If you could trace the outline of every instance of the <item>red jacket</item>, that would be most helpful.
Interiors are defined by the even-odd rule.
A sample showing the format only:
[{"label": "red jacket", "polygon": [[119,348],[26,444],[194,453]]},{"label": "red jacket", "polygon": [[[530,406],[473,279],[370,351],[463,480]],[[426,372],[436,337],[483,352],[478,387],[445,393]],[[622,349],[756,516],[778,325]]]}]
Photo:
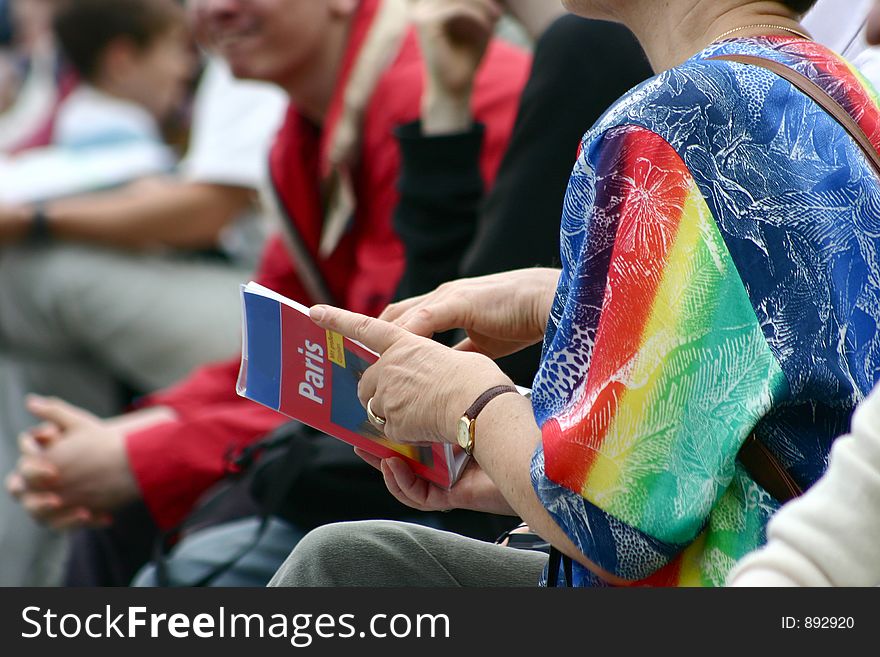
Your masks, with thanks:
[{"label": "red jacket", "polygon": [[[423,76],[417,40],[412,32],[407,35],[398,54],[382,75],[365,111],[360,153],[352,175],[357,205],[354,222],[327,259],[317,257],[323,214],[320,192],[320,171],[326,163],[326,135],[339,113],[345,81],[380,0],[365,0],[358,11],[337,88],[323,131],[291,107],[271,153],[270,170],[279,195],[338,304],[358,312],[376,315],[389,303],[404,267],[404,251],[392,228],[392,215],[398,199],[396,187],[400,154],[393,133],[395,126],[418,119]],[[224,475],[225,455],[255,440],[286,421],[282,415],[237,396],[235,390],[239,358],[199,369],[183,382],[146,400],[146,404],[172,407],[180,419],[128,435],[127,439],[128,460],[148,508],[159,525],[166,528],[180,522],[203,491]],[[491,45],[477,79],[473,105],[476,119],[486,126],[481,166],[487,183],[493,181],[514,122],[520,94],[529,72],[530,60],[526,54],[500,42]],[[280,236],[267,243],[256,281],[307,305],[312,303]]]}]

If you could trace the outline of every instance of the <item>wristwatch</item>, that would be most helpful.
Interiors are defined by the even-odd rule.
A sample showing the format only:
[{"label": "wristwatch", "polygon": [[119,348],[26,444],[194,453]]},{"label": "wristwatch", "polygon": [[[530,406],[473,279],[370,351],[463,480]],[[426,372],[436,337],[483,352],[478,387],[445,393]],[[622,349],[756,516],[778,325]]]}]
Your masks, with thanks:
[{"label": "wristwatch", "polygon": [[50,241],[51,235],[48,217],[44,206],[39,204],[34,207],[31,215],[28,233],[28,241],[35,244],[43,244]]},{"label": "wristwatch", "polygon": [[469,456],[473,453],[474,445],[476,426],[476,418],[489,402],[499,395],[511,392],[518,393],[518,389],[514,386],[506,385],[500,385],[491,388],[482,393],[472,405],[465,411],[464,415],[460,418],[457,431],[457,443]]}]

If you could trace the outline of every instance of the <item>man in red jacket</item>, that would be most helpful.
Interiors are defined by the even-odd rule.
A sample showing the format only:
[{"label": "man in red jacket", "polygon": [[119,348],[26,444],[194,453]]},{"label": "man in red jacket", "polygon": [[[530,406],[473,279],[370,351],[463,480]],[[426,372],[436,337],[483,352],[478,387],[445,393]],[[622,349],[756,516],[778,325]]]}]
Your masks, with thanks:
[{"label": "man in red jacket", "polygon": [[[265,249],[257,281],[303,303],[332,302],[362,313],[378,314],[391,299],[405,264],[403,249],[392,228],[399,160],[393,129],[418,117],[423,88],[423,64],[415,35],[407,25],[406,0],[190,0],[200,38],[227,60],[236,76],[273,81],[289,93],[292,102],[271,154],[270,170],[281,223],[280,232]],[[282,416],[235,395],[238,358],[199,370],[178,386],[148,398],[136,412],[103,421],[60,400],[30,399],[29,410],[48,422],[22,438],[22,459],[6,485],[32,515],[57,529],[108,522],[113,511],[142,498],[159,528],[171,528],[186,515],[200,495],[224,475],[225,455],[247,445],[285,421]],[[529,57],[513,48],[493,41],[477,76],[472,104],[474,115],[486,128],[481,166],[485,180],[493,180],[515,117],[517,100],[528,73]]]}]

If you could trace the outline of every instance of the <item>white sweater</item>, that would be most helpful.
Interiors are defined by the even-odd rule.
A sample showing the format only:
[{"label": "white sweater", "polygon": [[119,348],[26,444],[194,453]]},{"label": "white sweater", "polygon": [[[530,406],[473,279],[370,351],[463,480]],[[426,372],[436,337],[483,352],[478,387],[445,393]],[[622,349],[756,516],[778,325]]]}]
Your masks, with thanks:
[{"label": "white sweater", "polygon": [[784,506],[769,523],[767,545],[743,559],[729,576],[728,584],[736,586],[880,586],[880,386],[861,404],[854,415],[850,434],[837,439],[832,449],[828,471],[804,496]]}]

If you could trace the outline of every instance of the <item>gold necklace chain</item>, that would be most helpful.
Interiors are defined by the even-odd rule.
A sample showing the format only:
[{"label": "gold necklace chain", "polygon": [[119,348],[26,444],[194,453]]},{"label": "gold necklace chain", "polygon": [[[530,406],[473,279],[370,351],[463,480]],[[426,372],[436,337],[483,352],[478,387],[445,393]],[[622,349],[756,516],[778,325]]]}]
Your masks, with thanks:
[{"label": "gold necklace chain", "polygon": [[812,41],[812,37],[804,32],[792,28],[771,24],[753,24],[739,27],[729,30],[718,36],[712,41],[714,43],[723,39],[737,32],[749,29],[775,29],[791,33],[804,39]]}]

